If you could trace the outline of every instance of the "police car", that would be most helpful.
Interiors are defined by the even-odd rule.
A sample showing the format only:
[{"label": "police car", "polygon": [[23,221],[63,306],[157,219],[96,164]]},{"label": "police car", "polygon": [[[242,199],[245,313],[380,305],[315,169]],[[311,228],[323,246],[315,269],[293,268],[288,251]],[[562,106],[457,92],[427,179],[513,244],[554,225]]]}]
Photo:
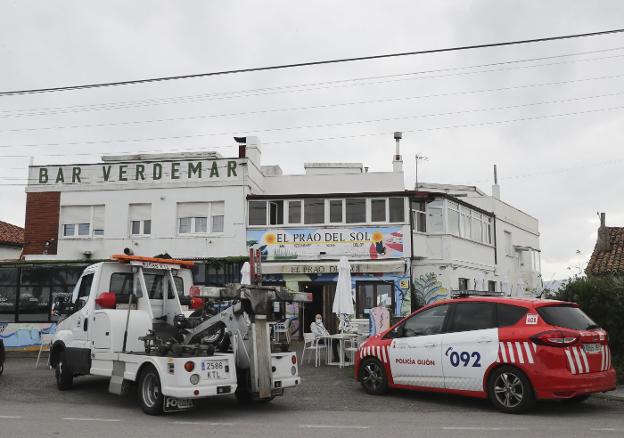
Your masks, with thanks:
[{"label": "police car", "polygon": [[386,331],[369,338],[358,350],[355,364],[356,376],[367,393],[378,395],[385,393],[389,387],[451,393],[490,399],[496,408],[507,413],[521,413],[532,407],[536,399],[557,399],[583,402],[590,394],[616,389],[616,373],[612,367],[607,333],[597,325],[573,303],[540,299],[509,298],[498,294],[475,293],[459,295],[421,308]]}]

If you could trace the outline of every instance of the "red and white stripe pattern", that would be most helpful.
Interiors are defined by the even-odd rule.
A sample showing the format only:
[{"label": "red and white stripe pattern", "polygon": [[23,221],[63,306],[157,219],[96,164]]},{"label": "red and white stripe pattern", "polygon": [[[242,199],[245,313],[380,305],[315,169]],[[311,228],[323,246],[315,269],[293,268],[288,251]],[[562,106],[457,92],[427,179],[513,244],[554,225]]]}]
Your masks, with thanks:
[{"label": "red and white stripe pattern", "polygon": [[529,364],[534,364],[534,357],[537,351],[537,346],[533,342],[521,341],[508,341],[506,342],[499,342],[499,348],[497,362],[502,363]]},{"label": "red and white stripe pattern", "polygon": [[365,346],[360,349],[360,359],[363,359],[364,357],[373,356],[380,360],[383,363],[389,363],[389,359],[387,346]]},{"label": "red and white stripe pattern", "polygon": [[572,374],[584,374],[590,372],[590,368],[586,353],[582,347],[573,346],[564,349],[564,352],[567,359],[569,369]]},{"label": "red and white stripe pattern", "polygon": [[603,345],[601,348],[601,371],[607,371],[611,366],[611,355],[609,347],[607,345]]}]

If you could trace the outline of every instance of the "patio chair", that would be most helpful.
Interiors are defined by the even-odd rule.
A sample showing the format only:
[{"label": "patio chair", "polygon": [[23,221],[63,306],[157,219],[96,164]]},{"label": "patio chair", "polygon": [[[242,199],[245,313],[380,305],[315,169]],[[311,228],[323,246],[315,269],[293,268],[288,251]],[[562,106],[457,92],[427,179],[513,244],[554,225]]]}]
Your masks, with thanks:
[{"label": "patio chair", "polygon": [[274,337],[275,343],[279,343],[279,342],[283,333],[287,341],[290,345],[290,319],[283,320],[285,321],[275,323],[273,328],[274,332]]},{"label": "patio chair", "polygon": [[319,341],[313,333],[305,333],[305,331],[303,335],[304,339],[304,344],[300,362],[303,366],[306,349],[307,350],[314,351],[315,361],[315,367],[318,367],[320,364],[320,350],[325,349],[326,351],[327,347],[325,344],[319,344],[318,340]]}]

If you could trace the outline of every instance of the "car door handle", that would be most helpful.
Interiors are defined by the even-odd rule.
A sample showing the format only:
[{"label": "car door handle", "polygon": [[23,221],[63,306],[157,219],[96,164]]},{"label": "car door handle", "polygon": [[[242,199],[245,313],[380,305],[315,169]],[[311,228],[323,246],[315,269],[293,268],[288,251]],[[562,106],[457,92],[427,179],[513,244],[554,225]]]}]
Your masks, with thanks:
[{"label": "car door handle", "polygon": [[437,346],[440,344],[434,343],[428,343],[430,344],[425,344],[424,347],[427,348],[432,348]]},{"label": "car door handle", "polygon": [[477,340],[477,343],[481,344],[486,343],[490,343],[494,341],[491,339],[485,338],[481,338]]}]

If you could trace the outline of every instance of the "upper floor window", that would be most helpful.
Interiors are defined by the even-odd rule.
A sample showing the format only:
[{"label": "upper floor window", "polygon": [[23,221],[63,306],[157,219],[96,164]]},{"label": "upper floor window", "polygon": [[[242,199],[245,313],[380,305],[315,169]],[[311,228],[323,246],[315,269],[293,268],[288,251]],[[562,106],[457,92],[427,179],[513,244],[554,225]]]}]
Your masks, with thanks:
[{"label": "upper floor window", "polygon": [[288,203],[288,224],[301,224],[302,220],[302,200],[290,200],[286,203]]},{"label": "upper floor window", "polygon": [[178,203],[178,234],[196,234],[219,233],[224,232],[224,202],[198,202]]},{"label": "upper floor window", "polygon": [[366,222],[366,198],[347,198],[345,202],[346,206],[346,223],[362,223]]},{"label": "upper floor window", "polygon": [[420,232],[426,232],[426,211],[425,202],[423,201],[411,200],[411,206],[412,222],[415,231]]},{"label": "upper floor window", "polygon": [[320,198],[310,198],[304,200],[304,224],[321,224],[325,222],[325,204],[324,199]]},{"label": "upper floor window", "polygon": [[436,200],[429,202],[427,206],[427,230],[432,233],[440,233],[444,232],[443,209],[443,200],[437,198]]},{"label": "upper floor window", "polygon": [[340,224],[365,224],[369,222],[380,223],[400,223],[405,221],[405,206],[404,197],[360,198],[326,199],[320,198],[312,198],[285,200],[278,199],[272,200],[249,200],[248,205],[248,225],[252,226],[291,225],[299,225],[303,223],[307,225]]},{"label": "upper floor window", "polygon": [[329,201],[329,223],[342,223],[344,220],[344,199],[333,199]]},{"label": "upper floor window", "polygon": [[403,197],[390,197],[389,200],[389,222],[404,222],[405,218],[405,205]]},{"label": "upper floor window", "polygon": [[61,207],[61,229],[62,237],[67,238],[84,238],[95,237],[104,235],[104,205],[98,206],[65,206]]},{"label": "upper floor window", "polygon": [[504,246],[506,253],[506,255],[511,256],[513,256],[512,233],[508,231],[504,231]]},{"label": "upper floor window", "polygon": [[129,216],[130,236],[149,236],[151,233],[151,204],[130,204],[129,209]]},{"label": "upper floor window", "polygon": [[386,198],[381,198],[379,199],[371,199],[371,222],[386,222]]}]

